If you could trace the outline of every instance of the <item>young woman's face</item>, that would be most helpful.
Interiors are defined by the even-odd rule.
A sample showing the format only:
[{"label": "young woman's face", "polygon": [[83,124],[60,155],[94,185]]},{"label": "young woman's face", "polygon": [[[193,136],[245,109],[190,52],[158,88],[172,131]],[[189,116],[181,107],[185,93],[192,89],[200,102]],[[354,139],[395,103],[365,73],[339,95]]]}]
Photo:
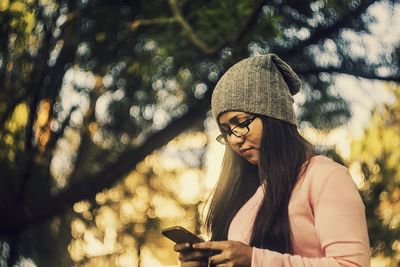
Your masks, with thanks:
[{"label": "young woman's face", "polygon": [[263,126],[262,120],[258,116],[247,126],[249,129],[248,133],[240,137],[238,137],[231,133],[231,129],[238,126],[239,131],[234,131],[241,135],[241,129],[246,132],[246,127],[241,127],[246,124],[246,121],[254,117],[254,115],[243,112],[237,111],[228,111],[221,114],[218,119],[219,123],[221,129],[223,134],[226,133],[229,146],[239,155],[244,158],[251,163],[257,165],[259,161],[259,148],[260,148]]}]

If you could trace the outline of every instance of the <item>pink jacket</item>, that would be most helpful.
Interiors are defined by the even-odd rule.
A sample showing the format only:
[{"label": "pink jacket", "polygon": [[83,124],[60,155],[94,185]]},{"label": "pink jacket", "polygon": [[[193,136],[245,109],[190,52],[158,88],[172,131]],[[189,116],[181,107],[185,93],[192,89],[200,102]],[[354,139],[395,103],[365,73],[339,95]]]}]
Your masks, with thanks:
[{"label": "pink jacket", "polygon": [[[293,266],[297,267],[354,266],[370,266],[370,252],[364,206],[356,187],[347,169],[341,165],[324,156],[316,156],[311,159],[309,167],[293,190],[289,205],[289,218],[291,227],[294,255],[279,253],[265,249],[253,248],[252,267],[286,267]],[[248,244],[251,236],[252,227],[256,214],[264,193],[261,186],[248,202],[241,208],[232,221],[228,234],[228,240],[236,240]]]}]

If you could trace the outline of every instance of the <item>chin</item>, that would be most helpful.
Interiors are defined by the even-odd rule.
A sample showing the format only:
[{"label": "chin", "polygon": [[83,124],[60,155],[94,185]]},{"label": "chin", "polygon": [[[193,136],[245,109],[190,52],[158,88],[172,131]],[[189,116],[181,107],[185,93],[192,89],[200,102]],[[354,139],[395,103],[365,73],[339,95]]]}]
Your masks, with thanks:
[{"label": "chin", "polygon": [[259,162],[258,159],[251,158],[247,158],[247,161],[252,164],[254,165],[258,165]]}]

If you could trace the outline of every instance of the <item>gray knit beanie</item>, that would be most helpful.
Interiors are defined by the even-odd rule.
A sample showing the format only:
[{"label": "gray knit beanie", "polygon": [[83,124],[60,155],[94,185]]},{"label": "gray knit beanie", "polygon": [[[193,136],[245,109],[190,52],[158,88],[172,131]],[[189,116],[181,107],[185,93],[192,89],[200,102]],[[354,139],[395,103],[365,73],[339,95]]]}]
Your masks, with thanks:
[{"label": "gray knit beanie", "polygon": [[266,54],[266,55],[250,57],[239,62],[228,69],[218,82],[213,92],[211,102],[213,115],[217,119],[220,114],[226,111],[240,111],[264,115],[278,119],[297,125],[297,121],[294,113],[292,96],[300,90],[301,84],[300,80],[292,68],[288,65],[275,54]]}]

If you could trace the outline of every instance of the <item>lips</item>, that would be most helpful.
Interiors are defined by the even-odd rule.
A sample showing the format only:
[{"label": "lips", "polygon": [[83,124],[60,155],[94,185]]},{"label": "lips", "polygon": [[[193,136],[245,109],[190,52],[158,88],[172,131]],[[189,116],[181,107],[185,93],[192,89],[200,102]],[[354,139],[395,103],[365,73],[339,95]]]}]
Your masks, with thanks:
[{"label": "lips", "polygon": [[253,150],[253,148],[249,148],[245,149],[240,149],[241,154],[244,155],[251,153],[251,150]]}]

